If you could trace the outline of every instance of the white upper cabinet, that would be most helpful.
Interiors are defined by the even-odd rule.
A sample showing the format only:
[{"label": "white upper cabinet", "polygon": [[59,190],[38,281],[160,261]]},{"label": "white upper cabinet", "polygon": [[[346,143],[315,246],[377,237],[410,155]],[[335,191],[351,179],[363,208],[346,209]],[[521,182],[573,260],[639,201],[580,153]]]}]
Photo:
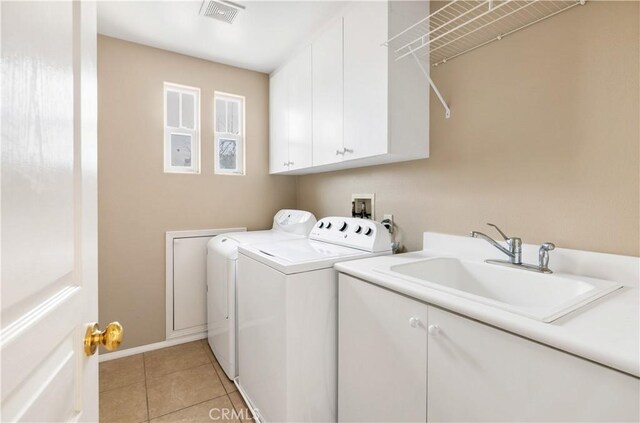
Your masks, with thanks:
[{"label": "white upper cabinet", "polygon": [[289,70],[288,92],[289,130],[289,170],[308,168],[312,165],[312,70],[312,50],[310,44],[298,54],[288,66]]},{"label": "white upper cabinet", "polygon": [[360,2],[347,11],[344,17],[344,160],[348,160],[384,154],[388,152],[387,97],[388,87],[387,48],[381,46],[388,38],[387,2]]},{"label": "white upper cabinet", "polygon": [[[290,87],[296,87],[289,95],[288,118],[289,141],[287,145],[288,157],[282,161],[284,147],[280,139],[272,139],[272,148],[271,173],[303,174],[425,158],[429,156],[429,88],[427,80],[412,60],[394,61],[387,47],[381,45],[390,37],[414,23],[419,17],[428,15],[429,5],[428,1],[404,2],[355,2],[346,7],[310,44],[311,54],[311,91],[309,95],[308,73],[296,72],[288,76]],[[300,67],[306,51],[290,61],[271,78],[281,77],[282,71]],[[274,121],[280,114],[272,111],[271,127],[286,124]],[[271,97],[278,96],[272,81]],[[311,127],[311,139],[293,134],[308,134]],[[312,151],[311,162],[307,160],[307,151]],[[311,96],[311,112],[307,95]],[[424,63],[429,69],[427,56]]]},{"label": "white upper cabinet", "polygon": [[288,170],[289,154],[289,115],[287,105],[287,69],[285,66],[276,73],[271,75],[270,82],[270,152],[270,173],[276,173]]},{"label": "white upper cabinet", "polygon": [[270,81],[270,173],[280,173],[312,167],[312,62],[311,45],[308,45],[293,59],[271,76]]},{"label": "white upper cabinet", "polygon": [[313,166],[329,164],[341,161],[343,145],[343,25],[342,18],[336,20],[312,43],[313,57]]}]

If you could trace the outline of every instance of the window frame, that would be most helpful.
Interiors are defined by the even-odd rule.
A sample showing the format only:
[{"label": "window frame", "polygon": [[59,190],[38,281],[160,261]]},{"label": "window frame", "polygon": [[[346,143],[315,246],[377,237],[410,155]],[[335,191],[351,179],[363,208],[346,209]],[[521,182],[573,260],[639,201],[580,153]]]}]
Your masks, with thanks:
[{"label": "window frame", "polygon": [[[196,174],[200,174],[201,164],[201,124],[200,120],[201,100],[201,92],[200,88],[167,82],[163,82],[163,100],[164,132],[163,137],[164,173]],[[172,140],[172,135],[182,135],[191,137],[191,166],[173,166],[171,162]],[[193,117],[194,121],[193,129],[182,126],[182,100],[183,94],[194,95],[194,104]],[[179,100],[178,110],[179,114],[178,121],[178,127],[168,126],[168,100],[167,102],[168,92],[177,92]]]},{"label": "window frame", "polygon": [[[214,91],[213,106],[214,153],[214,172],[216,175],[237,176],[246,176],[246,100],[245,96],[219,91]],[[228,101],[238,102],[240,106],[240,110],[239,117],[241,122],[239,126],[240,130],[240,134],[235,134],[227,132],[219,132],[217,126],[217,99]],[[228,169],[222,169],[220,166],[220,151],[219,149],[221,140],[229,140],[236,141],[236,168],[232,170]]]}]

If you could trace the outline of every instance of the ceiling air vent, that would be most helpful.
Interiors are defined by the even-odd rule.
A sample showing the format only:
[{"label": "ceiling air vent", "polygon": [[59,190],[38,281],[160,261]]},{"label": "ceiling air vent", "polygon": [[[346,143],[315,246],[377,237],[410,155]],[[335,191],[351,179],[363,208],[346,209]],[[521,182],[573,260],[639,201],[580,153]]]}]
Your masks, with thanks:
[{"label": "ceiling air vent", "polygon": [[200,10],[200,15],[219,20],[231,24],[237,16],[240,10],[245,9],[245,6],[234,3],[230,1],[218,0],[204,0]]}]

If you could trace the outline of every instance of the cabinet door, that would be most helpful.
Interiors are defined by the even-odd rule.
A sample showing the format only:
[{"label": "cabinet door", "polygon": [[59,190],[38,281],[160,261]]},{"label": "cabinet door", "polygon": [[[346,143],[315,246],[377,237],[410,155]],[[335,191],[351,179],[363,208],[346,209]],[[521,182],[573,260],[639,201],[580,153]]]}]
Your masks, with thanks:
[{"label": "cabinet door", "polygon": [[289,152],[289,124],[288,101],[288,70],[286,65],[276,73],[272,75],[270,79],[270,142],[270,173],[276,173],[288,170]]},{"label": "cabinet door", "polygon": [[428,420],[436,422],[455,421],[639,421],[639,380],[633,377],[491,327],[429,306],[429,323],[440,328],[438,333],[428,338]]},{"label": "cabinet door", "polygon": [[344,160],[354,159],[384,154],[388,151],[387,101],[388,83],[388,49],[380,45],[388,39],[388,3],[384,2],[359,2],[344,15],[344,143],[345,151]]},{"label": "cabinet door", "polygon": [[174,261],[173,286],[174,314],[173,318],[174,324],[173,330],[175,331],[201,327],[202,329],[206,329],[207,319],[206,302],[207,294],[206,271],[207,243],[213,237],[192,237],[188,238],[181,238],[173,240],[173,257]]},{"label": "cabinet door", "polygon": [[422,422],[426,421],[427,375],[427,305],[344,274],[339,275],[339,319],[338,422]]},{"label": "cabinet door", "polygon": [[288,79],[288,105],[289,127],[289,170],[306,168],[312,166],[312,54],[311,45],[307,45],[287,66],[289,74]]},{"label": "cabinet door", "polygon": [[313,70],[313,164],[315,166],[338,162],[342,161],[343,137],[343,28],[342,17],[327,28],[317,40],[312,44]]}]

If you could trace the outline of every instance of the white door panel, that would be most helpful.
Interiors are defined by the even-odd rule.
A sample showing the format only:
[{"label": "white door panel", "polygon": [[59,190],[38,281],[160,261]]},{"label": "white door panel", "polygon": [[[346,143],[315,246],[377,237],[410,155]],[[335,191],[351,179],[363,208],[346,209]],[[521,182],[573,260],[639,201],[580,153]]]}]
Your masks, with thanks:
[{"label": "white door panel", "polygon": [[380,47],[388,37],[388,4],[385,0],[377,2],[359,2],[344,15],[344,145],[345,149],[344,160],[380,155],[388,153],[388,120],[387,116],[388,94],[388,49]]},{"label": "white door panel", "polygon": [[594,421],[609,422],[638,421],[639,415],[640,381],[634,377],[605,367],[486,325],[434,307],[429,307],[429,323],[439,327],[439,332],[428,338],[428,421],[439,422],[483,421],[503,422],[528,421],[575,422]]},{"label": "white door panel", "polygon": [[207,320],[206,300],[207,296],[206,291],[207,286],[206,277],[207,244],[212,237],[191,237],[174,240],[174,291],[173,295],[174,301],[174,323],[173,330],[175,331],[198,327],[206,328]]},{"label": "white door panel", "polygon": [[94,2],[1,2],[2,41],[2,327],[0,335],[2,392],[1,421],[98,421],[97,356],[85,357],[82,342],[87,323],[97,320],[97,186],[96,126],[97,118],[96,91],[96,11]]},{"label": "white door panel", "polygon": [[270,119],[270,173],[276,173],[288,170],[289,154],[289,125],[288,102],[288,72],[286,66],[270,77],[270,103],[269,107]]},{"label": "white door panel", "polygon": [[311,45],[307,45],[292,61],[289,65],[288,111],[289,117],[289,159],[290,163],[289,170],[308,168],[312,165],[312,52]]},{"label": "white door panel", "polygon": [[341,17],[324,31],[320,37],[312,44],[313,94],[313,166],[334,163],[342,161],[343,155],[343,56],[343,22]]},{"label": "white door panel", "polygon": [[338,422],[426,422],[427,404],[427,305],[344,274],[339,275],[338,394]]}]

